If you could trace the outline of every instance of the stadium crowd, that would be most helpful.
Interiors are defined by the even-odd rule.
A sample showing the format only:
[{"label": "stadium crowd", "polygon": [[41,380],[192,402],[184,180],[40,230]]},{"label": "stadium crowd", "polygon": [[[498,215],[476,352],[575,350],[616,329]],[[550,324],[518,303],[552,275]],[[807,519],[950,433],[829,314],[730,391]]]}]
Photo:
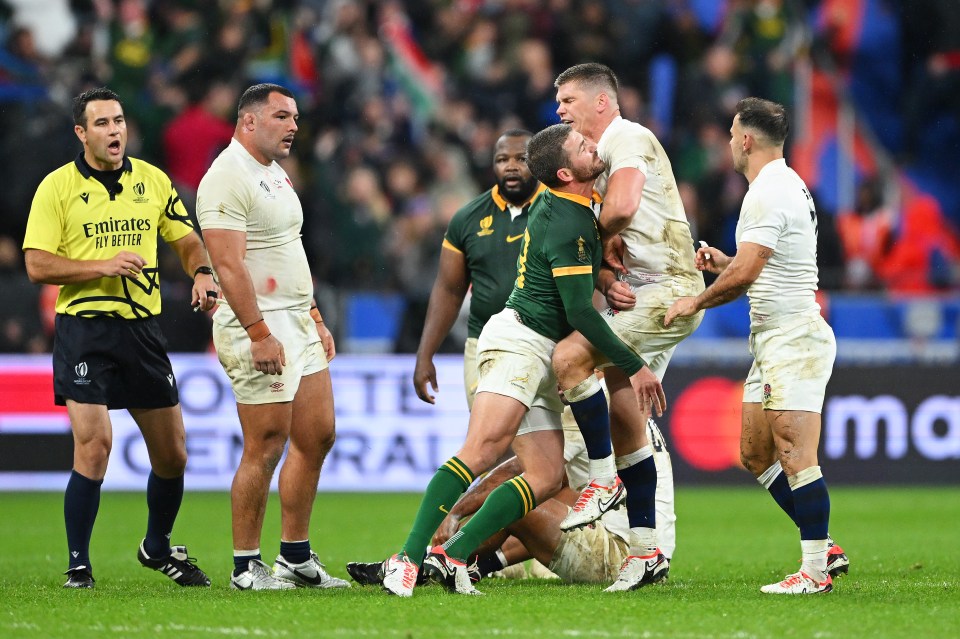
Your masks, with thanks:
[{"label": "stadium crowd", "polygon": [[[738,99],[758,94],[800,111],[797,70],[812,50],[829,53],[835,78],[852,85],[873,80],[851,71],[858,49],[849,36],[851,0],[663,0],[639,2],[627,0],[383,0],[6,0],[0,3],[0,117],[7,181],[0,211],[0,352],[48,352],[55,293],[28,283],[19,250],[34,189],[48,172],[70,160],[69,98],[86,89],[106,84],[121,95],[130,131],[129,153],[165,169],[191,212],[200,178],[233,133],[238,92],[253,82],[277,82],[295,91],[302,116],[293,153],[284,165],[304,202],[304,242],[321,301],[352,291],[395,292],[406,300],[406,313],[395,350],[412,353],[416,348],[446,226],[455,211],[494,181],[489,162],[500,132],[515,127],[536,131],[557,121],[554,81],[559,70],[586,60],[606,63],[620,76],[622,116],[649,126],[668,149],[694,237],[732,254],[737,216],[747,185],[731,168],[727,129]],[[960,245],[954,209],[928,195],[905,201],[891,196],[883,175],[864,171],[851,210],[833,211],[818,198],[821,288],[926,293],[960,289]],[[960,121],[950,89],[960,75],[960,29],[947,1],[889,2],[878,3],[889,14],[900,54],[895,75],[902,88],[910,77],[937,90],[914,94],[894,116],[902,137],[882,125],[884,114],[874,115],[874,151],[911,167],[930,134],[957,140]],[[209,343],[209,319],[180,303],[189,284],[173,255],[160,252],[165,282],[163,323],[172,351],[205,350]],[[927,23],[936,33],[926,42],[916,36],[917,14],[945,16]]]}]

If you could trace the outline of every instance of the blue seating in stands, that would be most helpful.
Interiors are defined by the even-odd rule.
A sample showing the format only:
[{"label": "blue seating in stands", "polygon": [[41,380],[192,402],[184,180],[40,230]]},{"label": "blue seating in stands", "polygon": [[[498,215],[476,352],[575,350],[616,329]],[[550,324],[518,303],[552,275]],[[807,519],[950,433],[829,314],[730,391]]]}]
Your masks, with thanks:
[{"label": "blue seating in stands", "polygon": [[355,293],[346,297],[344,312],[345,325],[342,332],[345,352],[362,353],[381,353],[392,352],[397,337],[405,307],[405,301],[402,295],[389,293]]}]

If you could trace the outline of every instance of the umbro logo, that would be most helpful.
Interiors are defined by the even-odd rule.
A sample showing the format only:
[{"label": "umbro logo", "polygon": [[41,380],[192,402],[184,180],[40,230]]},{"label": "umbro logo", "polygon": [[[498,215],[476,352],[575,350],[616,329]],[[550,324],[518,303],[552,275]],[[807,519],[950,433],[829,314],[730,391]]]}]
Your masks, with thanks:
[{"label": "umbro logo", "polygon": [[88,202],[89,196],[89,192],[84,192],[79,195],[79,196],[84,202],[86,205]]},{"label": "umbro logo", "polygon": [[271,392],[280,392],[283,388],[284,384],[281,382],[275,382],[272,384],[270,384]]}]

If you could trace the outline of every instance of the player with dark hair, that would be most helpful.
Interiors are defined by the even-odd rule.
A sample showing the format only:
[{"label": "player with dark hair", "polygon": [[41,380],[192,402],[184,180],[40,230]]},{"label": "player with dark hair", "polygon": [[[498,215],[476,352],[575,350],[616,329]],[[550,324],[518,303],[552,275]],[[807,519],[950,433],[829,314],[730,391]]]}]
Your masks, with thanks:
[{"label": "player with dark hair", "polygon": [[763,593],[802,594],[829,592],[832,588],[832,575],[848,571],[849,561],[840,547],[833,544],[828,532],[830,508],[829,495],[817,458],[823,400],[836,355],[835,334],[823,318],[815,298],[818,280],[816,257],[817,218],[813,200],[802,179],[785,162],[782,149],[790,126],[783,106],[757,97],[739,101],[730,131],[730,145],[735,170],[745,176],[749,184],[736,229],[738,250],[732,258],[713,247],[701,247],[696,254],[696,268],[718,274],[718,279],[697,296],[677,299],[666,313],[664,322],[667,326],[702,311],[731,301],[746,293],[749,299],[751,325],[750,350],[755,358],[744,387],[740,457],[745,467],[757,477],[800,530],[802,553],[801,569],[777,583],[761,587]]},{"label": "player with dark hair", "polygon": [[[297,104],[290,90],[273,84],[258,84],[247,89],[239,99],[238,118],[233,140],[212,165],[198,188],[197,214],[224,297],[214,319],[214,344],[234,391],[243,438],[243,452],[231,491],[234,561],[231,587],[242,590],[276,590],[296,587],[337,588],[350,586],[346,581],[330,576],[309,543],[309,524],[322,464],[335,439],[335,415],[328,362],[335,357],[335,343],[313,299],[313,282],[301,239],[303,208],[290,180],[277,161],[288,157],[298,128]],[[280,552],[272,569],[261,560],[260,539],[270,483],[289,440],[289,448],[280,472],[281,530]]]},{"label": "player with dark hair", "polygon": [[157,251],[159,236],[176,252],[185,271],[194,278],[191,303],[204,311],[212,308],[218,293],[202,244],[169,178],[154,166],[126,155],[127,127],[119,97],[107,88],[95,88],[76,97],[73,104],[74,130],[84,148],[74,161],[49,174],[40,184],[32,204],[23,245],[27,272],[31,281],[59,285],[53,358],[55,402],[67,407],[74,439],[74,466],[65,491],[64,510],[69,556],[67,588],[93,588],[95,583],[88,549],[113,439],[108,409],[127,409],[142,432],[152,466],[147,482],[148,529],[137,553],[141,565],[161,572],[181,586],[210,586],[209,578],[190,559],[185,546],[171,546],[169,539],[182,501],[187,454],[177,386],[157,317],[161,310]]},{"label": "player with dark hair", "polygon": [[[563,443],[560,420],[562,409],[549,359],[556,342],[576,328],[588,335],[625,370],[638,371],[644,363],[613,335],[592,305],[592,293],[601,256],[592,204],[593,183],[604,168],[593,147],[567,125],[555,125],[530,138],[527,163],[536,178],[551,187],[534,201],[521,250],[515,284],[505,309],[490,318],[478,339],[479,383],[465,442],[457,454],[442,465],[429,484],[404,548],[384,562],[384,589],[399,596],[411,596],[417,580],[422,553],[449,509],[479,474],[489,469],[511,444],[525,471],[495,489],[467,524],[442,546],[434,546],[421,566],[425,576],[460,594],[479,594],[470,581],[466,561],[480,543],[558,492],[563,478]],[[564,158],[560,163],[547,159],[547,155]],[[560,164],[554,175],[545,171]]]},{"label": "player with dark hair", "polygon": [[[599,218],[605,261],[613,268],[602,270],[598,286],[611,302],[634,304],[629,310],[608,310],[603,314],[613,331],[649,364],[642,374],[661,381],[677,344],[694,331],[702,319],[702,312],[669,328],[663,326],[661,316],[678,295],[694,295],[703,290],[703,278],[694,265],[693,242],[670,162],[660,142],[649,129],[620,117],[617,77],[603,64],[585,63],[567,69],[556,78],[558,116],[595,142],[607,169],[596,184],[604,202]],[[584,336],[575,333],[558,345],[553,358],[558,378],[586,442],[593,478],[562,528],[585,526],[625,498],[631,527],[630,554],[617,581],[607,590],[632,590],[661,579],[668,567],[657,537],[662,533],[670,546],[674,546],[672,475],[658,470],[654,460],[660,435],[651,417],[665,410],[665,398],[645,396],[638,407],[624,372],[608,367],[610,363]],[[668,516],[657,522],[656,496],[660,482],[669,482],[671,494]],[[604,368],[610,393],[609,415],[595,369]]]},{"label": "player with dark hair", "polygon": [[511,128],[501,135],[494,146],[493,169],[497,184],[456,211],[450,222],[443,240],[437,277],[430,298],[413,376],[414,387],[420,400],[435,404],[435,398],[427,389],[428,382],[435,393],[439,387],[432,359],[455,322],[468,290],[471,290],[467,338],[464,350],[464,381],[468,405],[472,407],[477,385],[477,340],[483,327],[492,315],[502,310],[512,290],[516,275],[516,261],[519,254],[531,204],[542,188],[532,175],[526,163],[527,145],[531,132]]}]

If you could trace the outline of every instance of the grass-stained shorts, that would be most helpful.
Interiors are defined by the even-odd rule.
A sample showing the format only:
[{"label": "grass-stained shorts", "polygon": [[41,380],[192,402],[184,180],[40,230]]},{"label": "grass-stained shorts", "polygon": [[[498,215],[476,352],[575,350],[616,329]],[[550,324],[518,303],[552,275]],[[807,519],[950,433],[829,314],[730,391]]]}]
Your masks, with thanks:
[{"label": "grass-stained shorts", "polygon": [[288,402],[294,399],[302,377],[328,369],[328,363],[314,321],[307,312],[295,310],[264,311],[263,317],[271,332],[283,345],[286,363],[281,375],[268,375],[255,370],[251,352],[251,341],[246,332],[238,322],[223,324],[214,321],[213,331],[214,343],[219,360],[231,383],[237,402],[243,404],[258,404]]}]

